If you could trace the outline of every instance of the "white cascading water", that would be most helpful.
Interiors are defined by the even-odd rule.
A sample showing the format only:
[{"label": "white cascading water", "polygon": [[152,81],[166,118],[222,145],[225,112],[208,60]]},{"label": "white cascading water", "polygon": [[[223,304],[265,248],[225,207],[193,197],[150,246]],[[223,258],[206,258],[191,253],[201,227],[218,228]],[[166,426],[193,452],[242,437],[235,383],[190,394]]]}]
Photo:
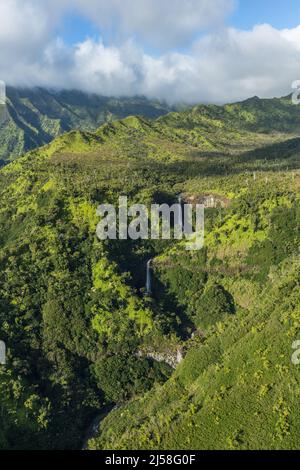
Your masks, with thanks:
[{"label": "white cascading water", "polygon": [[150,259],[147,263],[146,281],[146,294],[148,295],[152,295],[152,259]]},{"label": "white cascading water", "polygon": [[181,194],[179,194],[177,198],[178,199],[178,203],[180,206],[182,211],[181,214],[182,230],[183,232],[184,230],[184,218],[183,203],[183,199]]}]

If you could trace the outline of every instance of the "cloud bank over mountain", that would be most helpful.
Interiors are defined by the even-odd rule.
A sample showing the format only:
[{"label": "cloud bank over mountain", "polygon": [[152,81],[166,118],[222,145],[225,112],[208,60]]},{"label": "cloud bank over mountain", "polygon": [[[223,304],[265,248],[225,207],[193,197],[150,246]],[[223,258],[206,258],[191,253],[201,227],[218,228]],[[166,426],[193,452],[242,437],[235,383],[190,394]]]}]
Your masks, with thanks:
[{"label": "cloud bank over mountain", "polygon": [[[227,21],[237,2],[230,0],[75,0],[0,0],[0,78],[9,84],[23,86],[40,86],[60,88],[76,88],[105,95],[135,95],[140,94],[173,102],[221,102],[241,99],[254,95],[269,97],[287,93],[290,89],[292,81],[300,78],[300,27],[280,30],[266,24],[254,26],[252,30],[244,31],[228,26]],[[69,45],[60,34],[60,26],[70,12],[89,19],[97,28],[98,36],[88,36],[80,42]]]}]

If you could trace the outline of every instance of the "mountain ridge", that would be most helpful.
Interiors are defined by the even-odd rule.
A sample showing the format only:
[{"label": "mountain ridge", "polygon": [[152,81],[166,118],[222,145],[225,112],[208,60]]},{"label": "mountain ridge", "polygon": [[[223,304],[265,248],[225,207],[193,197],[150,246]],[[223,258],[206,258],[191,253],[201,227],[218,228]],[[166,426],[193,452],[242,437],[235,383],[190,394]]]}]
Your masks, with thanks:
[{"label": "mountain ridge", "polygon": [[[189,110],[152,120],[133,116],[104,124],[94,131],[72,130],[8,164],[0,170],[0,338],[7,344],[7,365],[0,368],[0,402],[3,424],[0,430],[0,449],[75,449],[80,447],[93,419],[115,402],[119,406],[100,423],[99,434],[88,443],[90,449],[190,449],[296,448],[299,440],[299,370],[291,362],[291,345],[300,333],[299,292],[300,200],[300,145],[290,115],[272,103],[262,110],[250,103],[229,108],[205,109],[208,115]],[[98,204],[118,204],[120,195],[128,195],[128,204],[176,203],[180,193],[188,200],[197,200],[208,194],[227,199],[231,204],[206,209],[205,219],[205,247],[197,252],[187,252],[185,240],[97,240]],[[155,359],[174,355],[180,349],[186,356],[175,371]],[[147,262],[152,259],[152,297],[145,295]],[[268,122],[270,106],[285,124],[286,132],[276,132],[276,118]],[[245,106],[251,106],[251,120],[247,114],[235,125],[238,113],[245,113]]]},{"label": "mountain ridge", "polygon": [[126,98],[106,97],[94,94],[89,94],[76,90],[50,90],[37,87],[33,89],[7,87],[7,102],[9,119],[0,126],[0,162],[5,163],[12,160],[28,151],[49,143],[58,136],[66,132],[77,129],[94,131],[105,122],[117,121],[130,116],[139,116],[167,124],[175,128],[179,119],[179,127],[183,127],[183,119],[187,120],[185,127],[203,127],[204,132],[209,127],[225,127],[253,132],[268,133],[283,132],[300,134],[300,115],[299,108],[292,104],[291,95],[280,98],[264,99],[253,97],[239,102],[222,105],[208,105],[200,104],[178,111],[176,107],[141,97]]},{"label": "mountain ridge", "polygon": [[173,108],[166,104],[143,97],[121,98],[114,97],[110,98],[99,95],[86,93],[76,90],[69,91],[65,90],[58,91],[41,88],[15,88],[7,86],[7,99],[8,119],[0,127],[0,158],[3,162],[11,160],[32,149],[46,144],[59,135],[74,129],[94,130],[103,123],[122,118],[133,114],[144,115],[153,119],[169,112]]}]

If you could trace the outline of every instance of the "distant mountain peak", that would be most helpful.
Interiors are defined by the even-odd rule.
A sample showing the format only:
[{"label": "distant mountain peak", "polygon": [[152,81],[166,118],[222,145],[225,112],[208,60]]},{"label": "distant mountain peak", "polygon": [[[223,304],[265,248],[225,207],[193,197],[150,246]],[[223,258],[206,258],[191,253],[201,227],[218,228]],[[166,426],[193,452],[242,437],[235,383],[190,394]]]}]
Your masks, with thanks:
[{"label": "distant mountain peak", "polygon": [[0,127],[0,160],[11,160],[34,148],[50,143],[53,139],[66,132],[76,129],[87,131],[94,131],[104,123],[126,118],[130,116],[128,123],[139,125],[137,118],[131,117],[136,115],[154,119],[164,115],[173,109],[166,104],[155,100],[150,100],[144,97],[107,97],[76,90],[52,90],[39,87],[31,88],[15,88],[8,85],[7,90],[9,120]]}]

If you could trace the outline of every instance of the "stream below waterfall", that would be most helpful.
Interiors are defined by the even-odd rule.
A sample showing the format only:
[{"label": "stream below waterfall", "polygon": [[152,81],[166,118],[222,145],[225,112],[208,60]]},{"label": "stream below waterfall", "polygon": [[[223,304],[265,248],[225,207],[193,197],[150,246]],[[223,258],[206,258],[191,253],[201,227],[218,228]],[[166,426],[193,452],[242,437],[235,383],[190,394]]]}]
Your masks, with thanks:
[{"label": "stream below waterfall", "polygon": [[111,405],[104,407],[93,419],[87,430],[83,439],[82,450],[87,450],[88,448],[88,444],[89,440],[98,436],[99,434],[99,428],[101,421],[105,419],[108,415],[111,412],[115,410],[120,406],[118,405]]}]

